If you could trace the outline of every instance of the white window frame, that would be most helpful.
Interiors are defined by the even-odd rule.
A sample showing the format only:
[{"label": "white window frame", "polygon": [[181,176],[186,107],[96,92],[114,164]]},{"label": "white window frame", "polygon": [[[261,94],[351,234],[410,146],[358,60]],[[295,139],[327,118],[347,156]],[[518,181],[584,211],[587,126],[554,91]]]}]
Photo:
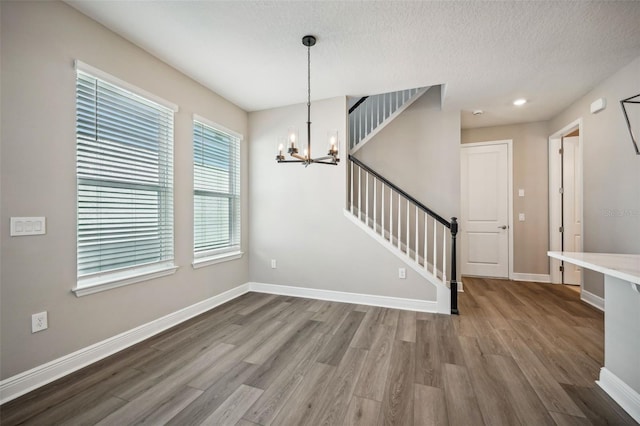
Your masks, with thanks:
[{"label": "white window frame", "polygon": [[[152,263],[135,265],[131,267],[115,269],[82,275],[77,277],[77,284],[72,290],[78,297],[144,281],[174,274],[178,268],[174,263],[174,258]],[[76,72],[81,72],[118,87],[162,106],[170,110],[175,114],[178,110],[178,106],[161,98],[83,62],[76,60],[74,66]],[[169,167],[173,169],[173,159],[171,155]],[[171,144],[175,139],[175,133],[171,137]],[[170,184],[173,193],[173,179]],[[77,92],[76,94],[76,111],[77,107]],[[173,202],[170,206],[173,210]],[[175,228],[171,231],[175,233]],[[175,243],[173,249],[175,250]]]},{"label": "white window frame", "polygon": [[[203,125],[221,133],[224,133],[237,140],[237,161],[235,173],[235,177],[237,180],[237,194],[234,194],[237,200],[237,206],[238,212],[235,219],[239,222],[236,224],[238,236],[234,236],[238,243],[227,247],[217,249],[198,252],[195,251],[195,241],[196,237],[195,232],[196,222],[195,199],[196,193],[195,182],[196,172],[195,165],[192,161],[194,168],[193,172],[194,186],[193,190],[194,224],[193,228],[194,232],[193,251],[193,258],[192,267],[195,269],[224,262],[235,260],[241,258],[244,253],[241,248],[242,242],[242,208],[241,195],[242,191],[241,186],[241,155],[243,135],[227,128],[204,117],[194,114],[192,122],[192,147],[195,151],[195,139],[194,137],[196,123]],[[196,155],[194,150],[192,158]],[[229,220],[234,221],[233,216]],[[233,227],[235,225],[231,224],[229,226]]]}]

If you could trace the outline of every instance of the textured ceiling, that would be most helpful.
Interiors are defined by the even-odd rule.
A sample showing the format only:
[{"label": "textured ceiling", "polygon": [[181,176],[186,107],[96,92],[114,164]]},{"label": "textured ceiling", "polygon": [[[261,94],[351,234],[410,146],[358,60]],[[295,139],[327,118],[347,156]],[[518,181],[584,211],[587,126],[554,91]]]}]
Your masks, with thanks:
[{"label": "textured ceiling", "polygon": [[[463,127],[478,127],[549,119],[586,93],[600,81],[640,55],[640,1],[618,2],[557,1],[496,2],[474,1],[155,1],[66,1],[72,6],[246,110],[251,111],[304,102],[306,98],[306,49],[300,42],[304,34],[316,34],[319,43],[311,49],[312,71],[312,100],[344,95],[357,96],[446,83],[445,106],[462,109]],[[524,107],[516,108],[510,104],[518,96],[531,100]],[[472,117],[470,110],[484,109],[485,115]]]}]

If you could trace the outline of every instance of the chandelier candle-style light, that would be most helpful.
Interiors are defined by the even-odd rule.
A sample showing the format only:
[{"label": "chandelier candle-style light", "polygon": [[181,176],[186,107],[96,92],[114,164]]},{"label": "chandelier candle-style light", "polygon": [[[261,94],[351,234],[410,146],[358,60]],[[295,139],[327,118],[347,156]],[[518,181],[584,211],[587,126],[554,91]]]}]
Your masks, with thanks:
[{"label": "chandelier candle-style light", "polygon": [[[311,139],[310,102],[310,48],[316,44],[316,38],[311,35],[307,35],[302,38],[302,44],[307,47],[308,59],[308,91],[307,112],[308,116],[307,123],[307,147],[303,150],[303,154],[300,156],[298,147],[299,141],[297,129],[290,126],[287,138],[281,141],[278,145],[276,159],[278,163],[302,163],[305,167],[313,163],[320,164],[338,165],[339,160],[338,156],[339,150],[339,146],[338,131],[329,132],[328,137],[328,152],[326,156],[316,158],[312,158],[311,153]],[[283,153],[285,148],[290,156],[295,159],[286,160]]]}]

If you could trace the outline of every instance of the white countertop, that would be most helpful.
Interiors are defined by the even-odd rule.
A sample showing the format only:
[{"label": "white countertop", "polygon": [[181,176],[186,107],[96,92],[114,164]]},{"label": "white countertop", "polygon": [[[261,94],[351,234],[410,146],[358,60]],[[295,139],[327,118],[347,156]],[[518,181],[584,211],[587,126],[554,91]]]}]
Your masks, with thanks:
[{"label": "white countertop", "polygon": [[549,251],[548,256],[561,260],[614,277],[640,285],[640,255],[626,254],[589,253],[577,252],[553,252]]}]

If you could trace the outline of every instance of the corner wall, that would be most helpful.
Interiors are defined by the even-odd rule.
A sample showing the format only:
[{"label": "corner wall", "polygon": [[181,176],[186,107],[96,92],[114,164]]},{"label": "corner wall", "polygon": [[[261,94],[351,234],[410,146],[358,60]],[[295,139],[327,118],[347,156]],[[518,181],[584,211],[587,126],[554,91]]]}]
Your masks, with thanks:
[{"label": "corner wall", "polygon": [[[584,252],[640,254],[640,156],[635,154],[619,101],[640,93],[640,58],[638,58],[602,82],[586,95],[550,121],[549,131],[551,135],[579,118],[583,118],[583,186]],[[603,275],[598,273],[587,271],[584,277],[584,289],[600,297],[604,297]],[[606,109],[596,114],[590,114],[590,103],[602,97],[607,101]]]},{"label": "corner wall", "polygon": [[[311,102],[313,156],[325,155],[327,132],[337,129],[341,140],[339,166],[313,165],[305,168],[299,164],[278,164],[275,160],[278,138],[286,135],[288,126],[297,125],[300,129],[300,139],[306,143],[306,108],[303,104],[250,113],[249,120],[251,146],[250,161],[250,205],[252,212],[250,219],[250,279],[255,282],[374,295],[436,301],[436,287],[407,267],[407,280],[398,279],[398,268],[406,265],[351,222],[343,213],[346,200],[346,172],[347,168],[346,135],[347,100],[343,97]],[[271,258],[277,260],[277,269],[270,269]]]},{"label": "corner wall", "polygon": [[[62,2],[6,2],[1,3],[1,150],[1,264],[0,287],[2,380],[204,300],[248,281],[248,261],[246,253],[242,259],[195,270],[191,267],[193,244],[192,114],[196,113],[247,136],[247,113]],[[75,81],[74,59],[80,60],[178,105],[181,110],[175,115],[174,178],[175,263],[180,267],[177,274],[78,298],[70,290],[76,285],[76,192]],[[10,216],[46,216],[47,235],[23,237],[9,237]],[[247,143],[245,139],[242,149],[243,232],[242,247],[247,251]],[[30,333],[31,314],[48,310],[49,329],[35,334]]]}]

